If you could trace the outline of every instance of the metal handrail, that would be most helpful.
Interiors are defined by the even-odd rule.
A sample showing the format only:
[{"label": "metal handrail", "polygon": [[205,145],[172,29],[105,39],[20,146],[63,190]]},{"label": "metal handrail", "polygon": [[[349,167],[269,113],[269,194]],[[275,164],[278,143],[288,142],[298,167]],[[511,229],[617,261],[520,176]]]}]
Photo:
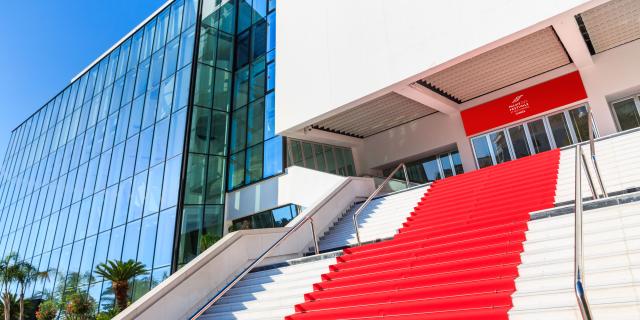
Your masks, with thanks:
[{"label": "metal handrail", "polygon": [[308,221],[310,222],[313,240],[316,254],[319,254],[319,250],[318,239],[316,238],[315,225],[314,227],[313,217],[323,205],[334,197],[345,187],[348,182],[348,180],[339,187],[329,196],[319,204],[315,206],[316,207],[294,226],[286,232],[273,244],[239,274],[220,291],[204,306],[195,314],[189,320],[194,320],[198,318],[203,314],[221,298],[246,275],[250,272],[267,257],[276,248],[291,235],[302,227]]},{"label": "metal handrail", "polygon": [[575,168],[575,219],[574,272],[574,288],[579,307],[583,320],[592,320],[592,317],[584,286],[584,266],[583,243],[582,218],[583,205],[582,204],[582,186],[581,182],[582,174],[582,150],[580,145],[576,145]]},{"label": "metal handrail", "polygon": [[360,246],[361,242],[359,234],[359,229],[357,219],[358,217],[364,209],[378,194],[389,182],[401,167],[403,171],[405,178],[406,187],[409,188],[410,184],[407,172],[407,169],[404,163],[400,163],[388,176],[383,183],[378,186],[378,187],[367,199],[358,209],[353,216],[353,221],[356,238],[358,246]]}]

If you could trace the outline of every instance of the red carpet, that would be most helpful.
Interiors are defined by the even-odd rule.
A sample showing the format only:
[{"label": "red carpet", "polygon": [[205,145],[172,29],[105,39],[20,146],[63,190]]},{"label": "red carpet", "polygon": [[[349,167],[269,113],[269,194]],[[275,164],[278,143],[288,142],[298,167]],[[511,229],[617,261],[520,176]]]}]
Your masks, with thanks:
[{"label": "red carpet", "polygon": [[447,319],[484,320],[508,319],[508,311],[512,306],[511,295],[515,290],[514,280],[518,275],[518,268],[530,212],[553,207],[559,160],[559,149],[449,178],[436,181],[392,240],[346,249],[337,264],[330,266],[330,272],[322,275],[322,282],[315,284],[312,292],[305,295],[305,302],[295,307],[296,313],[285,318],[290,320],[305,319]]}]

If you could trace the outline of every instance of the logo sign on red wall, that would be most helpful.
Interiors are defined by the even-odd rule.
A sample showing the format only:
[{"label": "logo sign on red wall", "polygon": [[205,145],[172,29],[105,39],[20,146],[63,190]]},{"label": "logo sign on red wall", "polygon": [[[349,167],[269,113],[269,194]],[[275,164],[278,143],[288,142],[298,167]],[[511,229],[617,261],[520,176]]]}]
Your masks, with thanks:
[{"label": "logo sign on red wall", "polygon": [[587,98],[586,92],[583,85],[579,71],[570,73],[488,102],[462,111],[461,115],[467,137],[498,127],[578,101]]}]

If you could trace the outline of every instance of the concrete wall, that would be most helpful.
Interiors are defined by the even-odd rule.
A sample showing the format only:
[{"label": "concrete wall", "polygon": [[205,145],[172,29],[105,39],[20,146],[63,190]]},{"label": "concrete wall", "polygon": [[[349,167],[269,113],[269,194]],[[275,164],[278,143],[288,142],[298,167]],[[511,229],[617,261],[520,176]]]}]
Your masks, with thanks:
[{"label": "concrete wall", "polygon": [[462,1],[368,0],[328,0],[322,1],[298,0],[278,2],[278,26],[277,30],[278,70],[276,77],[278,92],[276,96],[276,131],[281,132],[294,128],[299,129],[314,118],[329,112],[338,112],[342,108],[348,108],[348,104],[431,68],[435,67],[487,44],[512,34],[585,2],[581,0],[556,1],[552,0],[528,1],[496,0],[484,1],[466,0]]},{"label": "concrete wall", "polygon": [[226,211],[225,220],[229,221],[274,208],[293,203],[307,208],[311,207],[319,199],[345,181],[348,178],[337,175],[322,172],[301,167],[294,166],[286,169],[286,173],[237,190],[227,194],[226,203]]},{"label": "concrete wall", "polygon": [[589,102],[593,109],[594,117],[601,135],[606,135],[614,133],[617,131],[611,110],[609,106],[609,102],[632,94],[640,92],[640,41],[634,41],[618,47],[593,56],[593,65],[579,69],[589,98]]}]

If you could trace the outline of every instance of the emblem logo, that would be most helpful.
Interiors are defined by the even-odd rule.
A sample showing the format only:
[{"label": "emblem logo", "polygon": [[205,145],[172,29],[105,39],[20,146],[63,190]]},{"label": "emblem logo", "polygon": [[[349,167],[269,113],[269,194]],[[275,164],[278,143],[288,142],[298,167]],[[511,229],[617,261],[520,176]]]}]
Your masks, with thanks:
[{"label": "emblem logo", "polygon": [[529,103],[527,99],[526,98],[525,99],[523,94],[521,94],[516,96],[508,107],[509,111],[512,115],[517,116],[524,114],[529,108]]}]

